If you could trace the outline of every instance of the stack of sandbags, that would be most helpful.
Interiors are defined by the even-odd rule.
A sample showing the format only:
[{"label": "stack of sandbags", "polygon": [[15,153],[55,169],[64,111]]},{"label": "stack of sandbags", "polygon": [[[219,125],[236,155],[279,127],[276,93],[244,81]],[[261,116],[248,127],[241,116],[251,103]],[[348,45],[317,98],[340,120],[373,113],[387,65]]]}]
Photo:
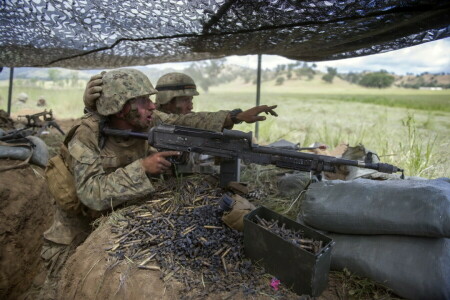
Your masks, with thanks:
[{"label": "stack of sandbags", "polygon": [[400,180],[378,181],[363,179],[348,181],[326,181],[312,184],[309,188],[299,216],[300,221],[316,229],[327,232],[336,243],[332,255],[332,268],[338,270],[346,268],[355,273],[372,279],[390,288],[400,296],[410,299],[450,299],[450,180],[445,178],[430,180]]},{"label": "stack of sandbags", "polygon": [[34,136],[28,136],[22,139],[17,142],[17,140],[12,143],[9,141],[4,142],[0,141],[0,159],[10,159],[26,161],[45,168],[48,162],[49,158],[49,153],[48,148],[44,141],[38,137]]}]

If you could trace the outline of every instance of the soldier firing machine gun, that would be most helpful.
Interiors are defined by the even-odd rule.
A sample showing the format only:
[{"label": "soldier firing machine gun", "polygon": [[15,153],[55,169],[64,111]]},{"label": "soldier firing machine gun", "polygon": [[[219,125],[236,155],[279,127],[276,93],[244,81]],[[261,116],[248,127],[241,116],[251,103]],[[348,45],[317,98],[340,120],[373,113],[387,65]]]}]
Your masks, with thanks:
[{"label": "soldier firing machine gun", "polygon": [[252,144],[252,132],[247,133],[235,130],[225,130],[221,132],[217,132],[186,127],[162,124],[151,128],[148,133],[140,133],[127,130],[119,130],[107,128],[103,128],[102,132],[107,135],[138,138],[148,140],[149,145],[161,151],[170,150],[201,153],[222,158],[220,169],[220,184],[223,188],[231,181],[239,181],[239,170],[240,158],[245,162],[263,165],[271,164],[283,168],[309,172],[320,177],[320,172],[336,172],[336,167],[341,165],[358,167],[371,169],[390,174],[401,172],[404,179],[403,170],[395,166],[384,163],[370,163],[361,161],[344,159],[328,156],[301,152],[293,150],[286,150]]},{"label": "soldier firing machine gun", "polygon": [[51,127],[53,127],[59,131],[62,135],[65,135],[64,131],[62,130],[53,117],[52,110],[49,111],[45,110],[42,112],[30,115],[20,115],[18,116],[19,120],[22,118],[26,118],[27,122],[25,125],[25,128],[30,128],[34,129],[39,128],[38,132],[38,135],[40,135],[46,130]]}]

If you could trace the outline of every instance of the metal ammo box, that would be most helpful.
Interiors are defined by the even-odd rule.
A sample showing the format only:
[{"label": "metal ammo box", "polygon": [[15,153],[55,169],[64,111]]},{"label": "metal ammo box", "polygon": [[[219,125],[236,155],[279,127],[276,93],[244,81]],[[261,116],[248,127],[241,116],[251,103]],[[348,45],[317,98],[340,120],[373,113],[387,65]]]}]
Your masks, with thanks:
[{"label": "metal ammo box", "polygon": [[[327,286],[330,264],[332,247],[334,243],[330,238],[310,228],[300,224],[273,211],[264,207],[259,207],[244,217],[244,247],[245,255],[254,262],[259,264],[264,267],[266,271],[280,280],[282,284],[291,289],[299,295],[304,295],[319,296]],[[275,234],[262,226],[256,224],[257,217],[267,220],[277,220],[279,224],[285,224],[285,228],[296,231],[301,230],[306,238],[311,238],[315,240],[322,241],[322,248],[315,254],[301,248]]]}]

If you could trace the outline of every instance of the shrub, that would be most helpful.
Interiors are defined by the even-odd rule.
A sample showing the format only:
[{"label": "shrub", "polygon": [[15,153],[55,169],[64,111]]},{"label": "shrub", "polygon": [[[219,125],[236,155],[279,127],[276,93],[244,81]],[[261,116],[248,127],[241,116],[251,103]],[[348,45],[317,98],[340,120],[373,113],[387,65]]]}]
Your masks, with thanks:
[{"label": "shrub", "polygon": [[359,83],[361,85],[367,87],[387,88],[387,87],[391,86],[395,79],[393,76],[385,72],[376,72],[374,73],[369,73],[364,75],[361,79]]},{"label": "shrub", "polygon": [[283,84],[285,79],[283,78],[285,77],[278,77],[276,80],[275,86],[276,85],[282,85]]}]

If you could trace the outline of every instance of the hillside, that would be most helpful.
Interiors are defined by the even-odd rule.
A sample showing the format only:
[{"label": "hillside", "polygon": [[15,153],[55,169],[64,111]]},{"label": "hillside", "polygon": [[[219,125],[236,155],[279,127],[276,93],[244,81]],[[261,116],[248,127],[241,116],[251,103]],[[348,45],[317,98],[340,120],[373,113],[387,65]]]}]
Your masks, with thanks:
[{"label": "hillside", "polygon": [[[217,86],[229,82],[234,82],[239,78],[245,83],[255,84],[256,80],[256,70],[236,65],[226,64],[226,60],[221,60],[194,62],[188,67],[177,72],[184,72],[192,76],[199,86],[206,91],[212,86]],[[298,88],[300,86],[307,89],[314,89],[323,82],[323,76],[327,74],[319,71],[315,68],[315,64],[311,64],[298,62],[294,64],[280,65],[273,69],[265,69],[262,73],[262,82],[269,83],[273,81],[276,85],[282,86],[286,88],[293,87]],[[35,86],[36,81],[59,81],[61,87],[63,81],[68,85],[72,82],[84,81],[103,70],[72,70],[60,68],[14,68],[14,79],[26,85],[28,83]],[[393,86],[397,87],[412,88],[417,89],[421,87],[435,87],[450,88],[450,74],[431,74],[426,72],[418,75],[398,75],[386,72],[386,74],[394,76],[395,80]],[[337,69],[328,68],[336,72],[329,86],[336,85],[337,92],[342,89],[351,88],[360,81],[363,76],[371,72],[367,71],[359,73],[339,73]],[[173,69],[161,69],[149,66],[136,66],[135,68],[140,70],[148,76],[152,83],[156,84],[156,80],[164,74],[177,71]],[[9,80],[9,68],[4,68],[0,75],[0,81]]]},{"label": "hillside", "polygon": [[[99,73],[105,70],[73,70],[61,68],[14,68],[14,79],[31,80],[36,80],[51,81],[52,79],[51,70],[56,71],[57,76],[58,80],[70,80],[75,77],[79,80],[88,80],[92,76]],[[159,77],[168,72],[173,72],[173,69],[169,69],[161,70],[156,68],[146,67],[141,67],[131,67],[140,70],[148,76],[152,82],[156,81]],[[5,80],[9,80],[10,72],[10,68],[4,68],[0,73],[0,81]]]},{"label": "hillside", "polygon": [[450,74],[433,74],[425,73],[420,75],[416,75],[396,76],[396,80],[393,85],[404,87],[415,88],[425,87],[423,86],[430,87],[441,87],[450,88]]}]

